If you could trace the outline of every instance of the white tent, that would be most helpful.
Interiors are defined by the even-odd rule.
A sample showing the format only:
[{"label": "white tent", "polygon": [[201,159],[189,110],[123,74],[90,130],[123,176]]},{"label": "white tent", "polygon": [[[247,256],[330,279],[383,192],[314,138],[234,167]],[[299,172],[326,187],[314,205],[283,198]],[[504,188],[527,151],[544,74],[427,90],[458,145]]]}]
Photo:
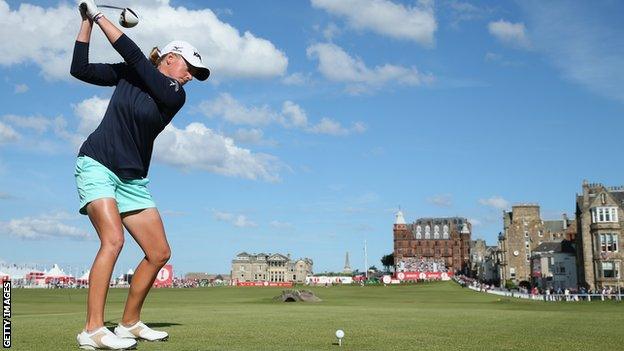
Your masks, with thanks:
[{"label": "white tent", "polygon": [[56,282],[65,282],[63,283],[74,281],[74,277],[65,273],[57,264],[54,264],[52,268],[44,274],[44,281],[45,283]]},{"label": "white tent", "polygon": [[66,277],[70,277],[56,264],[54,264],[52,268],[50,270],[46,272],[44,276],[47,278],[48,277],[53,278]]},{"label": "white tent", "polygon": [[82,280],[87,281],[89,280],[90,270],[87,270],[83,275],[78,278],[78,280]]}]

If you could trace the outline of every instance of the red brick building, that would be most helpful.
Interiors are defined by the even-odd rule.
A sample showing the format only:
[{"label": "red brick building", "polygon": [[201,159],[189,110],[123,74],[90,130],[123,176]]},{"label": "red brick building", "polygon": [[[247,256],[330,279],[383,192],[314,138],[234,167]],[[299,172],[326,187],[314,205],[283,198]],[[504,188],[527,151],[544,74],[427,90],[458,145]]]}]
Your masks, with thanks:
[{"label": "red brick building", "polygon": [[466,272],[469,266],[471,231],[471,225],[466,218],[459,217],[439,218],[421,218],[407,225],[400,210],[396,215],[393,231],[394,237],[394,262],[396,271],[418,271],[427,270],[455,272]]}]

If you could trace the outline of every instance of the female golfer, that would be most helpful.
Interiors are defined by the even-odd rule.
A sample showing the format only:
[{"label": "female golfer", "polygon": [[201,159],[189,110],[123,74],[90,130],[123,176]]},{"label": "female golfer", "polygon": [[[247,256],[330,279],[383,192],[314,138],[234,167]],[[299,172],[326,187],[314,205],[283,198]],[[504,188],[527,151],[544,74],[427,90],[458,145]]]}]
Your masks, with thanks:
[{"label": "female golfer", "polygon": [[[86,323],[84,330],[77,337],[80,347],[86,349],[124,349],[136,347],[136,339],[155,341],[169,338],[166,332],[152,330],[140,321],[142,305],[159,271],[170,257],[170,250],[159,213],[146,186],[149,181],[147,175],[155,139],[185,103],[184,85],[194,77],[202,81],[207,79],[210,73],[203,63],[200,55],[194,47],[183,41],[170,42],[161,52],[155,49],[147,60],[135,43],[104,17],[92,0],[79,1],[82,20],[74,51],[70,74],[83,81],[102,86],[116,86],[105,114],[99,126],[85,141],[79,151],[75,173],[80,202],[80,213],[88,215],[100,239],[100,247],[90,270]],[[121,321],[113,333],[104,326],[104,307],[113,269],[124,242],[124,226],[146,254],[135,270]],[[89,44],[93,23],[97,24],[125,62],[116,64],[91,64],[88,58]]]}]

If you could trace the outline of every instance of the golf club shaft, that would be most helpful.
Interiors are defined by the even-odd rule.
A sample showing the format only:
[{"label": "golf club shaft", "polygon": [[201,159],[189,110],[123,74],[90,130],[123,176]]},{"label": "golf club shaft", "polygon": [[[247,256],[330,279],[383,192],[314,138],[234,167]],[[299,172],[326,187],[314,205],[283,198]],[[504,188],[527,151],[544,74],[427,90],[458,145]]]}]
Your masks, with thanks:
[{"label": "golf club shaft", "polygon": [[104,5],[97,5],[98,7],[114,9],[124,10],[126,8],[116,7],[118,6]]}]

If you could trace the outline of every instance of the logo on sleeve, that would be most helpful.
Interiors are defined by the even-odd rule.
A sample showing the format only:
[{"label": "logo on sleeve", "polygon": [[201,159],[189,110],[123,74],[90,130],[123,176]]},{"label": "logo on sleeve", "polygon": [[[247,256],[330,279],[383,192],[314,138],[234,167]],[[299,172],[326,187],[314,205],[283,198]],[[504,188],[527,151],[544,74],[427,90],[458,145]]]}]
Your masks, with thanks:
[{"label": "logo on sleeve", "polygon": [[176,93],[178,91],[180,86],[179,87],[179,83],[175,80],[171,80],[170,83],[170,87],[174,87]]}]

